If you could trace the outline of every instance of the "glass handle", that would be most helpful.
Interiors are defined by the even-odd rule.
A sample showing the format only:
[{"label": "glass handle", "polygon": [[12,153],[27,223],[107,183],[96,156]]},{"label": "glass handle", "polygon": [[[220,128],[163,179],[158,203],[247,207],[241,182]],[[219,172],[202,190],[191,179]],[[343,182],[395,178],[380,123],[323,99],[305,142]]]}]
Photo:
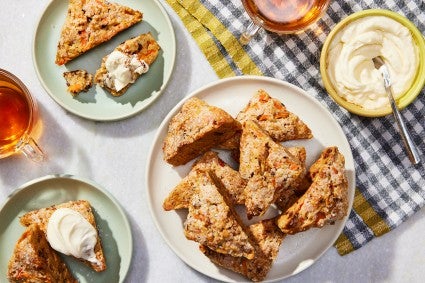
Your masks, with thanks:
[{"label": "glass handle", "polygon": [[45,154],[43,152],[36,142],[35,142],[33,138],[27,136],[22,138],[21,138],[20,142],[17,144],[16,148],[21,151],[24,155],[25,156],[35,162],[41,162],[45,160],[46,158]]},{"label": "glass handle", "polygon": [[251,21],[249,25],[248,26],[242,34],[240,38],[240,42],[242,45],[246,45],[257,32],[259,31],[260,27]]}]

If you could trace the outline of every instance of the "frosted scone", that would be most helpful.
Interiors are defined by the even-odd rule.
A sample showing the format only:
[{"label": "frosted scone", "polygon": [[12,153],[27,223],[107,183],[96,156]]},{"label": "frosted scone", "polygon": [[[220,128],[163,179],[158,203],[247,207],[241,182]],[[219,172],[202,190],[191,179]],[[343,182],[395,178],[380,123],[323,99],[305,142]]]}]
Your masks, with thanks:
[{"label": "frosted scone", "polygon": [[[80,200],[76,201],[72,201],[37,210],[31,211],[22,216],[20,219],[21,224],[28,226],[35,223],[39,225],[41,229],[45,234],[51,246],[56,250],[67,255],[73,256],[86,264],[98,272],[102,271],[106,269],[105,259],[101,244],[101,240],[99,236],[95,219],[92,209],[89,202],[85,200]],[[81,241],[71,241],[71,239],[81,239]],[[71,229],[73,227],[76,229]]]},{"label": "frosted scone", "polygon": [[156,59],[159,53],[160,47],[157,42],[149,32],[127,40],[115,48],[113,52],[103,58],[101,66],[96,72],[94,80],[98,84],[106,89],[114,96],[122,96],[132,84],[142,75],[148,71],[150,66]]},{"label": "frosted scone", "polygon": [[319,158],[311,167],[309,173],[312,180],[312,184],[301,198],[294,203],[289,209],[278,218],[277,223],[280,229],[285,233],[292,234],[306,230],[313,227],[322,227],[327,224],[332,224],[336,221],[342,219],[348,212],[348,183],[345,174],[345,160],[343,155],[339,152],[337,147],[331,147],[324,149]]},{"label": "frosted scone", "polygon": [[176,166],[185,164],[191,160],[204,153],[228,139],[241,129],[240,123],[235,120],[232,116],[222,109],[208,104],[204,101],[196,97],[192,97],[185,102],[180,111],[170,120],[168,131],[163,144],[164,160],[170,164]]},{"label": "frosted scone", "polygon": [[100,44],[107,41],[120,32],[141,21],[143,16],[140,12],[116,3],[111,3],[105,0],[69,0],[67,15],[61,33],[58,45],[55,63],[58,65],[63,65],[80,55]]},{"label": "frosted scone", "polygon": [[43,232],[37,224],[33,224],[26,228],[16,244],[13,253],[8,265],[8,273],[7,275],[10,282],[48,282],[52,283],[56,282],[71,283],[78,282],[72,275],[68,268],[57,253],[49,245]]}]

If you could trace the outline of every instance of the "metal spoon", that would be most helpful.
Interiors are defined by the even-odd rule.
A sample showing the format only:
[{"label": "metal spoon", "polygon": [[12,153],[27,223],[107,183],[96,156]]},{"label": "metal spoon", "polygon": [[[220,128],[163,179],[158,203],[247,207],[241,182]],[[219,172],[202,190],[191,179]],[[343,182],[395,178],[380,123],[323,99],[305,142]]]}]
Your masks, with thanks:
[{"label": "metal spoon", "polygon": [[402,117],[396,104],[391,86],[391,80],[389,72],[387,67],[381,55],[376,57],[372,58],[375,68],[379,70],[383,76],[384,82],[384,86],[388,96],[393,113],[399,129],[400,134],[403,140],[405,146],[407,150],[410,161],[414,164],[419,164],[421,160],[417,149],[409,134],[406,126]]}]

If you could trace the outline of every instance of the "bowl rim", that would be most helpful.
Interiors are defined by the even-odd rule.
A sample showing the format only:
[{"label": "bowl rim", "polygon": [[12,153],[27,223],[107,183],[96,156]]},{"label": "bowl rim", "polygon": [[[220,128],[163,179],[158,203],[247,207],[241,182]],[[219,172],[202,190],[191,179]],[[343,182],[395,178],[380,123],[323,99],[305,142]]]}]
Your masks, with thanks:
[{"label": "bowl rim", "polygon": [[416,99],[425,85],[425,63],[420,63],[425,61],[425,38],[416,26],[411,21],[401,14],[385,9],[369,9],[356,12],[343,19],[333,27],[326,39],[322,47],[320,59],[320,71],[323,83],[328,94],[341,106],[350,112],[365,117],[381,117],[392,113],[390,106],[376,109],[366,109],[353,103],[347,101],[338,94],[331,83],[326,70],[326,64],[328,51],[330,44],[337,33],[350,23],[361,18],[372,16],[385,16],[394,20],[395,20],[407,28],[408,28],[418,48],[419,63],[418,70],[410,88],[401,96],[396,100],[399,109],[403,109]]}]

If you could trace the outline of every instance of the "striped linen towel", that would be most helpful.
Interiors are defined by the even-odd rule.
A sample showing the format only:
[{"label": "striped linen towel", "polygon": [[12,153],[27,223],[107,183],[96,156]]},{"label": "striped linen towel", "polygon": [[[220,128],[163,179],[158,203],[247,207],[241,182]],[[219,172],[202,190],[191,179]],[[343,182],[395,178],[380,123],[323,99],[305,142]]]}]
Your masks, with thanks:
[{"label": "striped linen towel", "polygon": [[244,47],[238,41],[243,27],[248,25],[249,19],[242,6],[240,0],[167,0],[168,4],[174,9],[205,55],[207,59],[220,78],[247,74],[274,77],[299,86],[324,104],[343,128],[352,149],[356,168],[356,189],[353,209],[342,233],[334,245],[342,256],[361,247],[374,238],[394,229],[414,213],[425,205],[425,172],[424,168],[425,158],[425,94],[423,90],[415,101],[402,111],[408,126],[414,132],[413,139],[420,152],[422,164],[413,166],[406,155],[392,116],[370,119],[351,114],[340,107],[329,97],[323,86],[319,70],[319,60],[321,48],[328,34],[337,23],[348,15],[358,11],[373,8],[389,9],[403,15],[412,21],[420,31],[425,31],[425,2],[421,0],[404,1],[340,0],[332,1],[325,15],[312,28],[298,35],[279,36],[262,30]]}]

